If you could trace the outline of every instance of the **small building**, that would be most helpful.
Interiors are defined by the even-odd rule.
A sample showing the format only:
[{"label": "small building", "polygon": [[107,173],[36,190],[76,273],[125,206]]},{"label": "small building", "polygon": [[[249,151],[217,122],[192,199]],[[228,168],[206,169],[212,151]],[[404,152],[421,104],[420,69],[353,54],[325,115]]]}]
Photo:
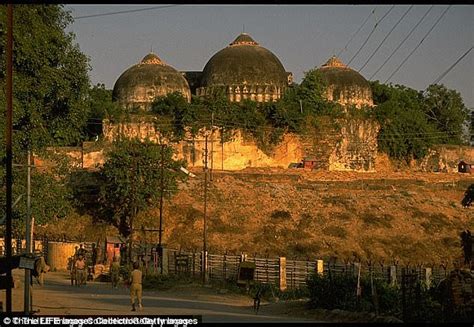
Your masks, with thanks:
[{"label": "small building", "polygon": [[308,158],[308,157],[303,159],[303,167],[304,169],[308,169],[312,170],[316,165],[318,160],[315,158]]},{"label": "small building", "polygon": [[470,164],[465,162],[466,161],[460,161],[458,165],[458,172],[463,173],[470,173],[470,174],[474,172],[474,164]]}]

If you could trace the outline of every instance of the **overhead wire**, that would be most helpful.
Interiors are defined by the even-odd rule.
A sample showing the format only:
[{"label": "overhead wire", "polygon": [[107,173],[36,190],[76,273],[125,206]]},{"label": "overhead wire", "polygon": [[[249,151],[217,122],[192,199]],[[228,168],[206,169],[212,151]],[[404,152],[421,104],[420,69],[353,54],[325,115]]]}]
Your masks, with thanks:
[{"label": "overhead wire", "polygon": [[398,50],[417,28],[422,22],[432,9],[433,9],[434,5],[432,5],[425,13],[415,26],[414,26],[406,36],[398,45],[395,49],[379,68],[371,75],[369,79],[372,80],[372,79],[385,65],[392,57]]},{"label": "overhead wire", "polygon": [[136,12],[161,9],[178,6],[180,5],[166,5],[164,6],[154,7],[150,7],[138,9],[119,11],[103,13],[88,15],[73,17],[74,20],[82,19],[86,18],[99,17],[113,15]]},{"label": "overhead wire", "polygon": [[399,70],[404,64],[419,47],[423,42],[426,38],[437,25],[441,20],[450,8],[451,6],[450,4],[443,12],[440,16],[428,31],[417,45],[395,70],[384,82],[385,83],[391,79]]},{"label": "overhead wire", "polygon": [[351,37],[350,39],[344,47],[338,52],[337,57],[339,57],[341,53],[345,50],[347,50],[347,48],[350,43],[359,32],[365,25],[369,19],[375,12],[376,9],[373,9],[367,17],[362,24],[358,29]]},{"label": "overhead wire", "polygon": [[392,28],[384,38],[375,50],[367,60],[364,64],[358,71],[359,72],[364,68],[377,52],[386,40],[391,34],[393,31],[399,24],[413,7],[415,5],[411,5],[405,12]]},{"label": "overhead wire", "polygon": [[457,64],[473,49],[473,46],[471,46],[461,57],[457,59],[457,61],[453,64],[444,72],[431,84],[436,84],[440,82]]},{"label": "overhead wire", "polygon": [[392,5],[392,7],[384,14],[380,20],[375,23],[374,27],[370,33],[369,34],[367,38],[358,50],[352,57],[348,63],[347,65],[349,66],[350,64],[356,56],[357,56],[367,43],[379,25],[380,22],[392,11],[395,6],[396,5]]}]

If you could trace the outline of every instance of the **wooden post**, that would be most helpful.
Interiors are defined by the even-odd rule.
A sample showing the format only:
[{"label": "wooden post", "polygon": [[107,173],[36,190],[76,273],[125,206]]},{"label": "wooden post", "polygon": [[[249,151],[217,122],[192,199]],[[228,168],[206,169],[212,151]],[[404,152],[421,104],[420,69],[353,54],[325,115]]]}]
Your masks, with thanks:
[{"label": "wooden post", "polygon": [[390,275],[390,284],[391,286],[395,286],[397,283],[397,270],[395,265],[391,265],[393,266],[390,266],[389,277]]},{"label": "wooden post", "polygon": [[428,267],[426,268],[424,268],[425,284],[428,289],[431,287],[432,279],[432,268]]},{"label": "wooden post", "polygon": [[167,249],[163,247],[162,250],[162,269],[159,270],[163,270],[162,271],[163,276],[164,275],[168,275],[169,271],[168,253],[168,249]]},{"label": "wooden post", "polygon": [[317,260],[316,265],[316,271],[318,275],[323,276],[324,270],[324,264],[323,260]]},{"label": "wooden post", "polygon": [[282,291],[286,290],[287,286],[286,273],[286,258],[284,257],[280,257],[279,260],[279,287],[281,291]]}]

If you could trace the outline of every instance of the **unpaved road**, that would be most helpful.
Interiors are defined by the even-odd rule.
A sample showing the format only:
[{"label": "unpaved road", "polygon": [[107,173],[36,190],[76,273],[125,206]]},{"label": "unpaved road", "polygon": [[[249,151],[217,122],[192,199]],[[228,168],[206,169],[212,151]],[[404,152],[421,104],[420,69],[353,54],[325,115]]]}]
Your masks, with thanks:
[{"label": "unpaved road", "polygon": [[[50,272],[46,274],[45,285],[41,288],[35,281],[33,289],[33,310],[38,310],[37,315],[90,315],[94,316],[107,315],[164,315],[201,315],[204,322],[318,322],[318,320],[305,317],[286,316],[282,307],[282,303],[276,304],[262,303],[258,316],[254,313],[252,307],[253,301],[248,296],[233,294],[220,294],[214,289],[189,285],[175,288],[165,291],[151,291],[145,290],[143,296],[143,310],[138,312],[132,312],[127,288],[112,289],[110,283],[96,282],[91,282],[80,288],[70,285],[67,272]],[[21,281],[19,287],[13,289],[13,311],[23,311],[23,270],[13,270],[14,279]],[[5,307],[5,291],[3,290],[0,297]]]}]

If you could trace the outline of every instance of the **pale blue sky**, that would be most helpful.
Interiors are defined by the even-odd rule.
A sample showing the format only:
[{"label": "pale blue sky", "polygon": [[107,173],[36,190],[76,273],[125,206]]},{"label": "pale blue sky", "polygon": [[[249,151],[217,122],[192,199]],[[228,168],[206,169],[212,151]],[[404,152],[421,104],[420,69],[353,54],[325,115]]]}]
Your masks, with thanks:
[{"label": "pale blue sky", "polygon": [[[92,69],[90,75],[93,83],[103,83],[110,89],[122,72],[142,59],[152,49],[163,60],[180,71],[202,71],[206,63],[215,53],[229,44],[243,29],[264,47],[270,50],[280,59],[286,70],[292,72],[296,82],[300,82],[306,71],[322,64],[333,54],[340,52],[374,8],[375,12],[339,57],[347,64],[371,32],[376,22],[390,9],[392,5],[199,5],[185,4],[166,8],[106,16],[77,19],[67,30],[76,33],[76,40],[83,52],[90,57]],[[408,60],[389,81],[422,90],[432,83],[474,44],[474,5],[452,5],[445,15]],[[431,5],[415,5],[395,29],[361,72],[368,80],[421,18]],[[416,46],[448,6],[436,5],[413,33],[388,62],[373,78],[384,82]],[[474,107],[474,79],[473,50],[466,56],[440,82],[460,92],[467,107]],[[358,71],[410,5],[396,5],[384,20],[380,22],[367,43],[349,65]],[[65,5],[74,17],[119,11],[146,8],[154,5]]]}]

